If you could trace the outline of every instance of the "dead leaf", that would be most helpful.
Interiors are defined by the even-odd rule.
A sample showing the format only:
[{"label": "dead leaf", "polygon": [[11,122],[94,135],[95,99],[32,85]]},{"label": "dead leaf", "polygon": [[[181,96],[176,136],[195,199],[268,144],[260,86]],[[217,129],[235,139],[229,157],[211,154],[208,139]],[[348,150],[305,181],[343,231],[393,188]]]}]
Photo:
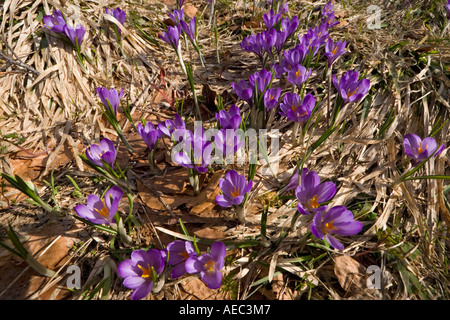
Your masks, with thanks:
[{"label": "dead leaf", "polygon": [[357,261],[351,257],[346,255],[341,255],[334,258],[334,272],[341,286],[349,295],[353,295],[363,293],[367,290],[366,280],[367,276],[365,267]]}]

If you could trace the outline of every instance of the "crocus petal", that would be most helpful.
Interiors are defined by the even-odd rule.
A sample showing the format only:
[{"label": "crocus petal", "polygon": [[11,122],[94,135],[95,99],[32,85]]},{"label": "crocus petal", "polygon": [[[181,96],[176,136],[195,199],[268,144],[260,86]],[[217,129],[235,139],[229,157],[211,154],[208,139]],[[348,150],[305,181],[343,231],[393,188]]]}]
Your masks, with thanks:
[{"label": "crocus petal", "polygon": [[326,234],[324,238],[333,248],[340,250],[344,249],[344,245],[340,242],[334,237],[332,235]]},{"label": "crocus petal", "polygon": [[172,279],[176,279],[186,274],[185,264],[186,263],[182,262],[174,266],[171,272],[171,277]]},{"label": "crocus petal", "polygon": [[146,281],[131,294],[131,299],[134,300],[140,300],[146,297],[151,291],[153,284],[153,282],[151,281]]},{"label": "crocus petal", "polygon": [[136,269],[139,270],[136,266],[135,261],[134,263],[131,259],[127,259],[127,260],[122,261],[118,266],[117,270],[120,277],[124,278],[131,277],[140,277],[140,274],[136,272]]},{"label": "crocus petal", "polygon": [[204,270],[204,265],[203,263],[199,261],[197,257],[193,257],[191,256],[186,260],[185,265],[186,272],[190,273],[191,274],[198,273]]},{"label": "crocus petal", "polygon": [[334,224],[334,225],[337,229],[338,230],[333,230],[333,233],[344,236],[349,236],[357,234],[362,231],[363,225],[360,221],[349,221],[351,222],[340,224]]},{"label": "crocus petal", "polygon": [[216,198],[216,203],[221,206],[224,207],[232,207],[233,204],[229,200],[224,197],[224,195],[217,195]]},{"label": "crocus petal", "polygon": [[202,272],[201,275],[201,280],[211,289],[217,289],[220,287],[222,280],[223,275],[222,274],[220,271],[215,271],[217,272]]},{"label": "crocus petal", "polygon": [[333,198],[333,197],[336,193],[336,185],[332,182],[324,182],[317,187],[316,193],[317,197],[317,201],[320,203],[328,201]]},{"label": "crocus petal", "polygon": [[124,279],[123,284],[126,287],[130,289],[136,289],[144,285],[147,281],[146,279],[140,276],[129,276]]}]

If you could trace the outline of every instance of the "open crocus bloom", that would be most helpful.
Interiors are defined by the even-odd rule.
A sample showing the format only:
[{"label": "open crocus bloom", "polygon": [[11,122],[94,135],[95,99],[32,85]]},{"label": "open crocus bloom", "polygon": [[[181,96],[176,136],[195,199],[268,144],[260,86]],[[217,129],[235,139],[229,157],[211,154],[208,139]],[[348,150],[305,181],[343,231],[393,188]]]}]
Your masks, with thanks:
[{"label": "open crocus bloom", "polygon": [[88,160],[89,160],[96,165],[100,167],[104,167],[102,160],[106,163],[111,167],[113,167],[114,163],[117,153],[116,149],[112,141],[106,138],[101,140],[99,145],[94,144],[89,147],[91,148],[86,149],[85,154]]},{"label": "open crocus bloom", "polygon": [[197,256],[195,249],[192,243],[188,241],[176,240],[169,243],[166,248],[169,256],[168,261],[168,265],[173,265],[174,267],[171,273],[171,277],[174,279],[178,278],[182,276],[186,273],[185,263],[188,258],[192,256]]},{"label": "open crocus bloom", "polygon": [[95,224],[105,224],[107,225],[115,223],[114,217],[118,209],[119,203],[123,195],[123,192],[121,188],[117,186],[114,186],[106,192],[103,200],[98,196],[93,194],[88,196],[87,200],[86,205],[77,205],[74,209],[79,216],[90,221]]},{"label": "open crocus bloom", "polygon": [[308,79],[312,72],[312,67],[308,70],[303,66],[299,64],[293,66],[291,70],[288,72],[287,79],[291,84],[295,85],[299,88],[301,87],[304,82]]},{"label": "open crocus bloom", "polygon": [[158,124],[158,129],[161,133],[171,137],[174,132],[178,130],[183,130],[187,127],[186,126],[184,121],[178,113],[174,115],[174,120],[170,119],[167,120]]},{"label": "open crocus bloom", "polygon": [[165,264],[163,256],[159,250],[155,249],[151,249],[147,251],[140,249],[132,252],[131,259],[123,260],[118,266],[118,274],[124,279],[123,284],[126,287],[134,290],[131,296],[132,300],[139,300],[147,296],[151,292],[153,285],[153,275],[154,271],[158,276],[163,272]]},{"label": "open crocus bloom", "polygon": [[344,104],[361,100],[364,96],[370,89],[370,79],[363,79],[358,81],[359,73],[356,71],[349,70],[349,71],[345,73],[339,81],[337,80],[336,75],[333,75],[333,83],[335,87],[341,96]]},{"label": "open crocus bloom", "polygon": [[244,199],[245,195],[251,190],[252,186],[252,180],[247,182],[245,177],[243,175],[239,175],[235,170],[231,170],[226,173],[225,179],[220,179],[219,186],[223,194],[216,197],[216,201],[220,206],[225,207],[230,207],[240,205]]},{"label": "open crocus bloom", "polygon": [[[414,134],[406,134],[403,143],[405,153],[411,158],[411,162],[414,167],[427,158],[437,149],[437,144],[434,138],[430,137],[425,138],[422,140],[418,135]],[[443,143],[436,152],[434,156],[438,155],[444,150],[445,146]]]},{"label": "open crocus bloom", "polygon": [[352,212],[348,210],[345,206],[335,206],[324,213],[320,212],[316,213],[311,224],[311,231],[314,236],[319,239],[324,239],[334,248],[340,250],[344,249],[343,244],[330,234],[345,236],[355,235],[361,231],[363,226],[361,222],[355,221]]},{"label": "open crocus bloom", "polygon": [[297,187],[295,192],[298,202],[298,211],[302,214],[308,215],[314,212],[320,212],[326,209],[328,207],[320,204],[331,200],[336,193],[336,185],[332,182],[328,182],[320,183],[320,179],[317,173],[313,171],[308,171],[308,168],[303,168],[301,176],[301,184]]},{"label": "open crocus bloom", "polygon": [[283,101],[280,105],[281,110],[280,115],[287,117],[288,121],[299,122],[302,126],[307,122],[312,113],[312,111],[315,105],[315,99],[313,95],[309,93],[305,96],[303,100],[299,97],[297,93],[291,93],[289,92],[285,94]]},{"label": "open crocus bloom", "polygon": [[329,66],[330,65],[332,65],[334,61],[346,52],[346,41],[345,39],[342,43],[341,41],[334,42],[330,39],[332,38],[328,38],[325,44],[325,55],[328,59]]},{"label": "open crocus bloom", "polygon": [[198,257],[194,256],[189,257],[186,261],[185,266],[187,272],[191,274],[200,273],[201,280],[211,289],[218,289],[221,284],[223,276],[221,270],[224,266],[224,261],[226,253],[226,249],[225,245],[221,242],[214,242],[211,247],[210,254],[204,254]]}]

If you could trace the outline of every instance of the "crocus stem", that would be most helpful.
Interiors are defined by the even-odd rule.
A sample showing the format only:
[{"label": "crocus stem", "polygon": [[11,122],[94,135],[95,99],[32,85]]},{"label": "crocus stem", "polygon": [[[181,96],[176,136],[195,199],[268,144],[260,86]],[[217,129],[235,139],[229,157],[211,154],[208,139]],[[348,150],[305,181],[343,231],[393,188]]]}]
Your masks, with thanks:
[{"label": "crocus stem", "polygon": [[194,190],[194,195],[196,195],[196,196],[200,193],[200,189],[199,182],[198,173],[193,169],[189,169],[189,181]]},{"label": "crocus stem", "polygon": [[237,215],[238,220],[242,223],[246,222],[245,221],[245,202],[244,202],[239,206],[235,207],[236,217]]},{"label": "crocus stem", "polygon": [[331,65],[327,72],[328,74],[328,88],[327,105],[327,126],[331,125],[330,124],[330,117],[331,99],[331,90],[332,74],[332,70]]},{"label": "crocus stem", "polygon": [[159,174],[160,170],[159,169],[156,165],[155,160],[155,149],[154,149],[150,151],[148,155],[149,165],[151,172],[151,173],[155,174]]},{"label": "crocus stem", "polygon": [[299,126],[300,124],[299,122],[295,122],[294,125],[292,132],[292,134],[291,138],[292,142],[291,142],[293,147],[296,147],[298,145],[297,134],[299,130]]}]

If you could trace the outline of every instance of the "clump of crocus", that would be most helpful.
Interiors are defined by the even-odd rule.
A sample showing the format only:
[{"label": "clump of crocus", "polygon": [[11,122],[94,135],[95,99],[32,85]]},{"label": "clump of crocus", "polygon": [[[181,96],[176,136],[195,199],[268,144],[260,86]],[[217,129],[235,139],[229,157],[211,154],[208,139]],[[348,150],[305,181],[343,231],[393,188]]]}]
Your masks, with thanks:
[{"label": "clump of crocus", "polygon": [[106,192],[103,199],[96,195],[92,194],[87,197],[86,205],[81,204],[74,207],[74,209],[79,216],[83,218],[88,220],[94,224],[104,224],[108,225],[116,223],[114,218],[117,212],[119,203],[124,193],[121,188],[117,186],[113,186]]},{"label": "clump of crocus", "polygon": [[[298,203],[297,207],[300,214],[308,215],[314,212],[320,212],[326,210],[327,206],[321,204],[332,199],[336,193],[336,185],[332,182],[327,182],[321,183],[318,174],[314,171],[310,171],[306,168],[303,168],[300,180],[300,185],[297,187],[295,192]],[[297,178],[298,180],[298,173]]]},{"label": "clump of crocus", "polygon": [[138,300],[145,298],[151,291],[156,281],[158,281],[158,276],[164,271],[165,265],[163,256],[159,249],[150,249],[147,251],[141,249],[131,252],[131,258],[123,261],[118,266],[117,272],[123,279],[123,285],[128,288],[134,290],[131,295],[131,299]]},{"label": "clump of crocus", "polygon": [[121,88],[120,93],[115,89],[114,88],[108,89],[104,87],[98,87],[96,90],[98,95],[100,98],[104,106],[109,109],[113,111],[114,115],[117,115],[118,109],[118,107],[123,96],[123,88]]},{"label": "clump of crocus", "polygon": [[188,273],[193,274],[199,273],[202,281],[211,289],[218,289],[221,285],[223,276],[221,271],[224,266],[225,262],[226,250],[226,246],[221,242],[214,242],[211,247],[210,252],[199,256],[191,256],[186,260],[185,264],[185,268]]},{"label": "clump of crocus", "polygon": [[325,56],[327,57],[328,61],[328,65],[331,66],[334,62],[335,61],[346,52],[346,40],[342,41],[333,42],[332,38],[328,38],[325,44]]},{"label": "clump of crocus", "polygon": [[427,158],[434,153],[434,157],[438,155],[444,150],[445,146],[446,145],[442,144],[438,147],[436,142],[434,138],[430,137],[425,138],[422,140],[418,135],[414,134],[408,134],[404,136],[403,146],[406,154],[411,158],[411,162],[412,166],[416,166]]},{"label": "clump of crocus", "polygon": [[186,273],[185,263],[188,258],[192,256],[196,257],[197,255],[194,245],[190,241],[176,240],[171,242],[167,245],[166,250],[168,254],[168,260],[167,264],[173,266],[174,266],[171,272],[171,278],[176,279],[182,276]]},{"label": "clump of crocus", "polygon": [[333,83],[341,97],[344,105],[348,103],[358,101],[362,99],[366,95],[370,88],[370,80],[366,79],[358,80],[359,75],[358,71],[348,70],[338,81],[336,75],[333,75]]},{"label": "clump of crocus", "polygon": [[219,123],[221,128],[226,129],[238,129],[240,126],[242,120],[239,107],[233,104],[228,110],[228,111],[223,109],[221,110],[217,113],[215,113],[215,117],[216,119]]},{"label": "clump of crocus", "polygon": [[326,240],[333,248],[340,250],[344,249],[344,245],[331,234],[342,236],[349,236],[357,234],[361,231],[363,226],[361,222],[355,221],[352,212],[348,210],[345,206],[335,206],[326,211],[325,213],[319,212],[314,215],[313,221],[310,226],[312,234],[317,238]]},{"label": "clump of crocus", "polygon": [[117,151],[112,141],[106,138],[103,138],[98,145],[96,144],[91,145],[85,152],[86,158],[94,164],[100,167],[104,167],[104,163],[108,164],[112,169],[117,155]]}]

